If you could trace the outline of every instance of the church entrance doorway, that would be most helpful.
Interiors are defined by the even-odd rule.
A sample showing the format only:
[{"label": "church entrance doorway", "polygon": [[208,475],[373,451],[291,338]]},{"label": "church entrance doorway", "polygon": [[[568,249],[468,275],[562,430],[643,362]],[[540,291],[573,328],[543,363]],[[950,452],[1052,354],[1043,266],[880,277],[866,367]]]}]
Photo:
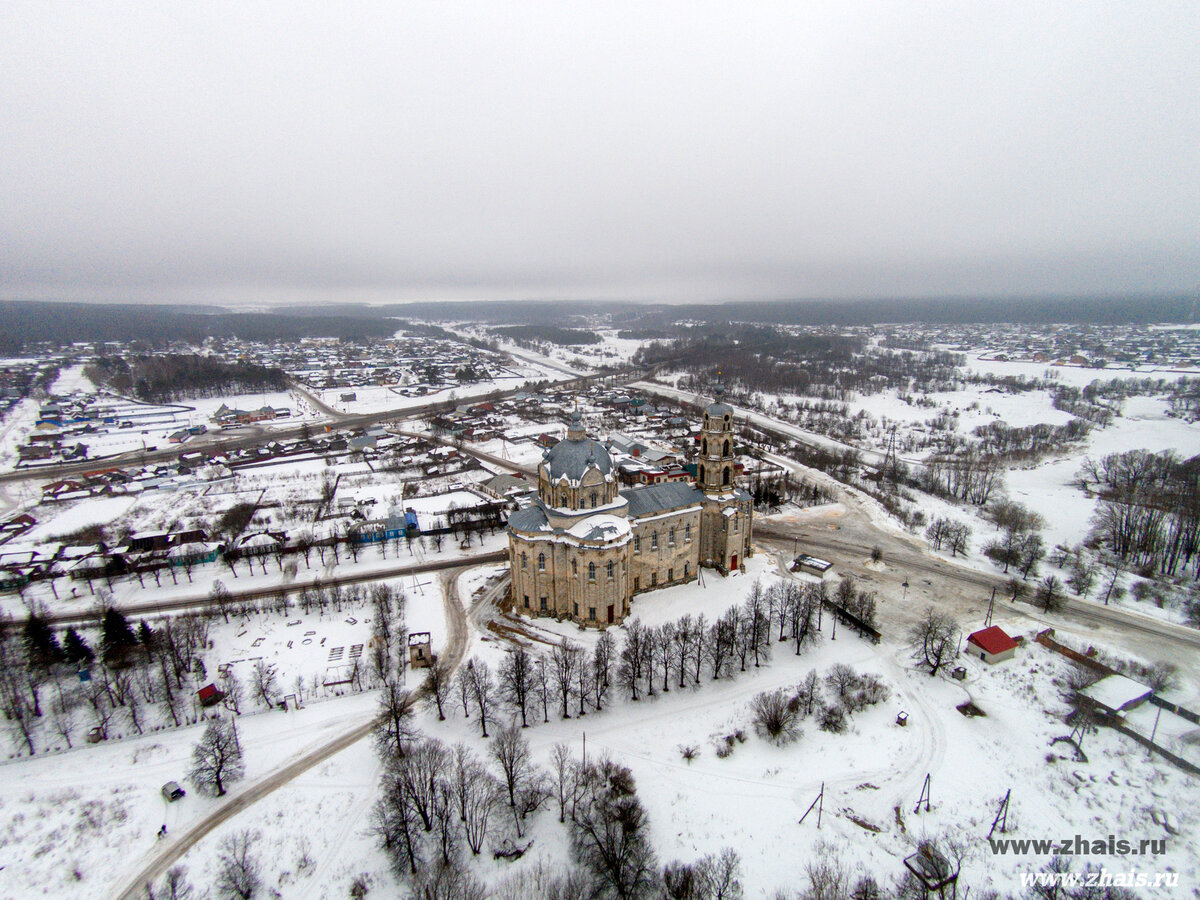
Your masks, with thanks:
[{"label": "church entrance doorway", "polygon": [[607,610],[607,622],[610,624],[614,623],[614,605],[608,605]]},{"label": "church entrance doorway", "polygon": [[737,554],[733,554],[731,558],[730,571],[736,571],[738,568],[738,558]]}]

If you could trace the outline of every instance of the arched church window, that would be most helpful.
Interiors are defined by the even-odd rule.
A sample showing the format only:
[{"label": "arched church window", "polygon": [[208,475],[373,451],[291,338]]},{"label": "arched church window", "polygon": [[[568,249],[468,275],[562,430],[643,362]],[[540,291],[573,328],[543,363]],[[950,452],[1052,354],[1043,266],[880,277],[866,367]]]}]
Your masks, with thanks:
[{"label": "arched church window", "polygon": [[560,507],[566,508],[569,504],[568,495],[565,491],[561,494],[560,503]]},{"label": "arched church window", "polygon": [[521,554],[521,565],[522,569],[527,568],[527,555],[524,551]]},{"label": "arched church window", "polygon": [[577,564],[577,560],[572,559],[572,574],[577,574],[578,568]]},{"label": "arched church window", "polygon": [[545,571],[546,565],[546,559],[544,553],[539,553],[538,558],[538,571]]},{"label": "arched church window", "polygon": [[705,468],[702,464],[698,470],[698,481],[703,483],[705,479]]},{"label": "arched church window", "polygon": [[723,447],[723,456],[729,456],[731,450],[730,441],[726,440]]},{"label": "arched church window", "polygon": [[591,504],[592,508],[596,508],[598,505],[598,494],[594,490],[591,494]]},{"label": "arched church window", "polygon": [[596,576],[596,567],[594,562],[589,562],[589,580],[594,581]]},{"label": "arched church window", "polygon": [[606,571],[607,577],[611,580],[614,576],[614,563],[610,560],[607,564]]},{"label": "arched church window", "polygon": [[640,553],[640,535],[635,535],[633,543],[634,545],[634,553]]},{"label": "arched church window", "polygon": [[702,439],[702,455],[707,455],[708,452],[707,439]]},{"label": "arched church window", "polygon": [[658,549],[658,536],[657,531],[653,531],[651,537],[651,549]]},{"label": "arched church window", "polygon": [[669,528],[669,533],[668,537],[669,545],[674,545],[675,541],[675,527],[673,526]]},{"label": "arched church window", "polygon": [[731,471],[730,467],[726,466],[723,471],[723,476],[722,485],[729,485],[731,482]]},{"label": "arched church window", "polygon": [[691,532],[691,524],[686,522],[685,527],[685,542],[690,542],[692,537]]}]

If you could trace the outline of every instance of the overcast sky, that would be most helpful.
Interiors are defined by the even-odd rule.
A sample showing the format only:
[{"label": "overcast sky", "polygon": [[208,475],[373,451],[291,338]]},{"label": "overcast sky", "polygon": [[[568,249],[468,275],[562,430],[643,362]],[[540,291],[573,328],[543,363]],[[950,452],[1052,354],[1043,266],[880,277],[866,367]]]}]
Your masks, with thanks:
[{"label": "overcast sky", "polygon": [[0,10],[0,296],[167,300],[400,299],[431,297],[615,297],[679,299],[1200,291],[1200,4],[1193,2],[725,3],[280,3],[5,3]]}]

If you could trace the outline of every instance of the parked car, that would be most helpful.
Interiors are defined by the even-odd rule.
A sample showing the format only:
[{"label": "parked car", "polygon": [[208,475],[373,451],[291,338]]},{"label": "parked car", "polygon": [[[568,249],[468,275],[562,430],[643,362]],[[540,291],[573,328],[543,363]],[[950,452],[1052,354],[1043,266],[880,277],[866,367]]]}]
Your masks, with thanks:
[{"label": "parked car", "polygon": [[185,791],[176,781],[171,781],[164,784],[161,789],[162,794],[168,802],[172,802],[185,796]]}]

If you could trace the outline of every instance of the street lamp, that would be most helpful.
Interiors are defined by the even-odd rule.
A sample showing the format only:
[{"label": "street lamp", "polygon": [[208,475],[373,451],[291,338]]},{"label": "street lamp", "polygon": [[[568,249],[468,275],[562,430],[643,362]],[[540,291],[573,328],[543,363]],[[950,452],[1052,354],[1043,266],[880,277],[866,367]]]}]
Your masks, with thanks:
[{"label": "street lamp", "polygon": [[909,587],[909,583],[906,576],[902,586],[904,593],[903,592],[902,602],[906,599],[907,595],[907,591]]}]

